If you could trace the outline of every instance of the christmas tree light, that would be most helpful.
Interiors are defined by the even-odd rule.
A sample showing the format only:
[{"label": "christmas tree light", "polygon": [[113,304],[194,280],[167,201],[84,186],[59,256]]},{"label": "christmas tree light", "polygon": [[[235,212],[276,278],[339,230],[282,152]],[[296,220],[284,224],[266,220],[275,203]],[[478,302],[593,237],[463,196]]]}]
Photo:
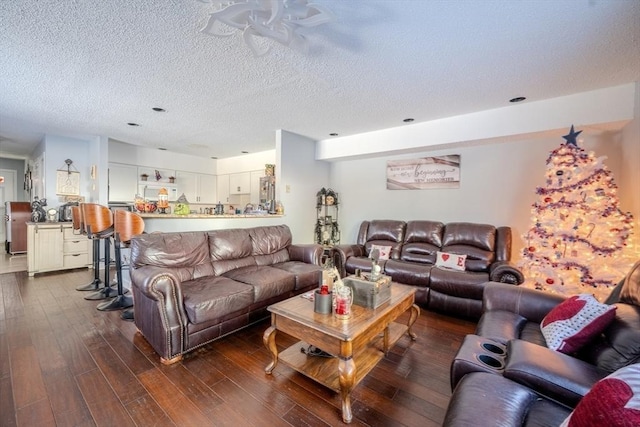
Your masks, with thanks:
[{"label": "christmas tree light", "polygon": [[577,146],[576,137],[581,131],[575,132],[573,125],[569,134],[564,136],[567,142],[551,152],[547,159],[546,186],[537,188],[538,200],[531,206],[532,226],[524,237],[526,243],[519,264],[526,278],[526,285],[539,289],[567,295],[591,293],[602,300],[624,276],[633,263],[630,237],[633,231],[633,219],[631,214],[620,211],[616,185],[610,171],[604,164],[605,157],[600,157]]}]

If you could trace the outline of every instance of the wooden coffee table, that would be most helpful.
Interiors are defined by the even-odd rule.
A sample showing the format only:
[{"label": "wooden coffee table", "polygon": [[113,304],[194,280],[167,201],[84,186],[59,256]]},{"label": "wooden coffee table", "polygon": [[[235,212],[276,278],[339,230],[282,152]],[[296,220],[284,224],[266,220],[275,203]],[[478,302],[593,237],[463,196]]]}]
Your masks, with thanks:
[{"label": "wooden coffee table", "polygon": [[[331,314],[315,314],[313,301],[297,296],[270,306],[272,325],[264,332],[263,340],[273,359],[265,369],[266,374],[271,374],[279,360],[299,372],[340,393],[342,402],[342,419],[346,424],[352,421],[350,394],[353,388],[370,372],[396,342],[406,333],[415,341],[416,335],[410,330],[420,313],[418,306],[414,304],[416,287],[392,283],[390,301],[374,309],[352,305],[352,316],[347,320],[339,320]],[[302,340],[279,353],[275,342],[277,330]],[[309,356],[301,352],[301,347],[306,349],[309,345],[313,345],[336,357]],[[410,317],[407,326],[394,322],[400,315],[411,308]]]}]

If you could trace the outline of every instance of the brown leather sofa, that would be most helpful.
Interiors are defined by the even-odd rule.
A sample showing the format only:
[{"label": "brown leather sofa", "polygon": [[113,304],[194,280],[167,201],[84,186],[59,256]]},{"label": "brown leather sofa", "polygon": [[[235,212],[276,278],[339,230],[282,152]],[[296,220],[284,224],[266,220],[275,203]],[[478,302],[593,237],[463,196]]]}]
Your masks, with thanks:
[{"label": "brown leather sofa", "polygon": [[[485,288],[484,311],[473,336],[467,336],[451,365],[452,387],[454,391],[444,426],[470,425],[462,421],[483,419],[480,414],[492,414],[504,422],[498,423],[492,418],[492,425],[527,425],[522,414],[526,414],[536,405],[543,418],[550,417],[555,421],[566,418],[567,410],[575,407],[582,398],[599,380],[623,367],[640,362],[640,261],[612,292],[606,303],[616,305],[616,317],[601,335],[591,341],[577,353],[569,355],[548,349],[540,328],[540,322],[550,310],[565,299],[561,296],[526,288],[490,282]],[[500,362],[493,367],[482,365],[478,360],[483,352],[477,342],[492,343],[505,350],[503,354],[495,357]],[[559,425],[542,423],[537,425]],[[479,396],[486,396],[483,402]],[[533,397],[541,402],[533,402]]]},{"label": "brown leather sofa", "polygon": [[252,228],[193,232],[153,233],[134,237],[131,242],[131,276],[136,326],[166,364],[180,360],[184,354],[223,336],[267,317],[267,307],[276,302],[304,292],[318,286],[321,268],[320,263],[324,251],[321,245],[293,245],[290,229],[285,225]]},{"label": "brown leather sofa", "polygon": [[[512,235],[510,227],[495,227],[491,225],[460,222],[445,223],[425,220],[408,221],[390,220],[362,221],[355,244],[335,246],[332,251],[332,258],[341,275],[354,274],[357,268],[366,273],[371,270],[371,245],[391,246],[389,260],[379,262],[383,272],[397,282],[417,286],[416,301],[423,307],[463,317],[478,319],[482,312],[482,300],[485,283],[492,281],[514,284],[521,284],[525,280],[520,270],[510,262],[511,256]],[[435,267],[437,251],[466,255],[465,272]]]}]

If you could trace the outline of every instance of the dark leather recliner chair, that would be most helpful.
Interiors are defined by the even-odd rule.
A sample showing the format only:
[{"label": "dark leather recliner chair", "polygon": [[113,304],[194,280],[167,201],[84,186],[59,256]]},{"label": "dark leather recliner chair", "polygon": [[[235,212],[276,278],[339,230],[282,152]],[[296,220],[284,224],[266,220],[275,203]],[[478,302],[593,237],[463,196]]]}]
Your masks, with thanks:
[{"label": "dark leather recliner chair", "polygon": [[[536,403],[521,397],[538,395],[537,399],[552,402],[544,404],[545,411],[558,412],[561,422],[568,414],[565,408],[574,408],[597,381],[625,366],[640,362],[640,260],[612,292],[606,303],[617,305],[616,316],[613,322],[597,337],[576,353],[569,355],[549,349],[540,330],[540,322],[564,297],[527,288],[491,283],[486,286],[484,298],[484,312],[477,326],[475,333],[479,338],[505,347],[504,365],[489,373],[467,372],[468,363],[456,363],[465,357],[455,358],[451,370],[452,384],[455,388],[444,426],[468,425],[460,420],[481,420],[477,413],[482,413],[490,407],[494,417],[491,425],[497,425],[495,416],[502,420],[505,414],[509,414],[508,420],[499,425],[527,425],[525,419],[516,414],[526,414]],[[514,400],[501,400],[503,387],[514,395]],[[488,397],[487,402],[480,402],[479,394]],[[457,354],[464,354],[462,346]]]}]

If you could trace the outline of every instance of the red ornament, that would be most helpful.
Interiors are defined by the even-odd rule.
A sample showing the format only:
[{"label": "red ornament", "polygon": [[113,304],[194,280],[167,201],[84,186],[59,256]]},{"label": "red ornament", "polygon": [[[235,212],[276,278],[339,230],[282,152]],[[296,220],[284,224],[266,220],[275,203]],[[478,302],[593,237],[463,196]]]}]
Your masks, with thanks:
[{"label": "red ornament", "polygon": [[529,248],[528,246],[528,251],[531,252],[535,252],[535,247],[531,246]]},{"label": "red ornament", "polygon": [[546,281],[547,284],[552,285],[554,283],[554,279],[550,278],[547,278]]},{"label": "red ornament", "polygon": [[547,203],[550,203],[552,200],[552,198],[548,197],[547,197],[543,200]]}]

